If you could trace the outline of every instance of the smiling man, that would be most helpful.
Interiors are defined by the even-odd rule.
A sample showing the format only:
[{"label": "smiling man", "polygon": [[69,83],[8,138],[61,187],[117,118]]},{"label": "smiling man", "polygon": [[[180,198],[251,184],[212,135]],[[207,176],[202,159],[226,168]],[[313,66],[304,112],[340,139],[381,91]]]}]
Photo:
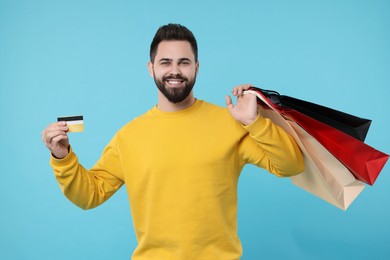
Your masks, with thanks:
[{"label": "smiling man", "polygon": [[194,97],[193,88],[199,68],[197,43],[192,33],[186,27],[176,24],[169,24],[159,28],[151,44],[149,70],[158,88],[158,104],[144,114],[132,120],[116,133],[98,161],[90,170],[84,169],[69,144],[67,133],[69,129],[65,122],[53,123],[42,132],[44,142],[52,154],[51,163],[56,177],[65,195],[74,203],[84,209],[94,208],[108,199],[125,183],[127,190],[138,244],[132,256],[133,260],[196,260],[200,259],[221,260],[238,260],[242,253],[242,248],[237,233],[237,184],[241,171],[245,164],[254,164],[278,176],[289,176],[297,174],[303,170],[303,161],[301,153],[294,140],[281,129],[257,113],[256,96],[242,93],[251,85],[241,85],[233,88],[232,94],[237,97],[237,104],[233,105],[231,98],[227,95],[226,102],[227,108],[222,108]]},{"label": "smiling man", "polygon": [[171,111],[171,109],[175,110],[179,110],[193,104],[195,100],[194,95],[192,90],[195,83],[199,67],[197,44],[194,37],[188,37],[188,41],[174,39],[177,38],[174,31],[164,30],[160,30],[156,35],[151,45],[150,60],[148,64],[149,71],[155,82],[159,90],[158,96],[159,106],[162,110]]},{"label": "smiling man", "polygon": [[[197,60],[182,57],[178,57],[178,50],[183,50],[182,55],[189,57],[194,56],[187,52],[191,52],[191,50],[189,42],[181,41],[166,41],[160,43],[158,47],[160,51],[156,63],[154,61],[156,57],[153,57],[153,60],[148,63],[150,74],[154,79],[157,86],[160,91],[159,94],[159,99],[167,99],[170,103],[177,104],[185,100],[189,95],[193,96],[192,90],[194,85],[199,66]],[[162,53],[163,54],[171,58],[161,57]]]}]

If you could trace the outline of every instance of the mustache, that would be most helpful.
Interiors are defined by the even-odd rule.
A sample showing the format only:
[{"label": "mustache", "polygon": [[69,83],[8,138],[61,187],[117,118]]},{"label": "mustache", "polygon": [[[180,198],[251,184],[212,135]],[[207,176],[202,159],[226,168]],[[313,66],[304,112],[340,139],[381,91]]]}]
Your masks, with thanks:
[{"label": "mustache", "polygon": [[163,77],[163,81],[170,80],[179,80],[188,81],[188,78],[180,75],[176,75],[176,76],[171,75],[169,76]]}]

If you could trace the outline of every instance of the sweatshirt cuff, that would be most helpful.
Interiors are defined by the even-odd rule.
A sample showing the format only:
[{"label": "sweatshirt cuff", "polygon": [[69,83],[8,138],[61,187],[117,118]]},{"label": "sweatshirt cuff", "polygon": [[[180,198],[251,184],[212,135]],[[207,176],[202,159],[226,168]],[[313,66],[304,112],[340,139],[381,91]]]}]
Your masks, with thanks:
[{"label": "sweatshirt cuff", "polygon": [[247,125],[242,125],[242,126],[251,136],[256,135],[266,130],[269,126],[270,120],[263,117],[259,114],[258,116],[251,124]]},{"label": "sweatshirt cuff", "polygon": [[61,159],[59,159],[51,155],[50,162],[51,166],[54,167],[61,167],[72,164],[77,158],[74,152],[73,153],[71,146],[69,149],[69,152],[67,156]]}]

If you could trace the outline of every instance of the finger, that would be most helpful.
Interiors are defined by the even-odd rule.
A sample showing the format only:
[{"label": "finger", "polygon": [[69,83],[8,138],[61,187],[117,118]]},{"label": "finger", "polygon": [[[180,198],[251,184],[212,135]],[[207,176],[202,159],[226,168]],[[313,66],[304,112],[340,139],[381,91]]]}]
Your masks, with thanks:
[{"label": "finger", "polygon": [[244,84],[243,86],[242,84],[242,89],[245,90],[247,90],[253,86],[250,84]]},{"label": "finger", "polygon": [[69,130],[68,127],[64,127],[66,128],[55,129],[57,130],[51,130],[45,129],[42,134],[42,141],[46,144],[50,144],[52,139],[56,136],[59,135],[66,135],[66,132]]},{"label": "finger", "polygon": [[68,138],[68,136],[66,135],[61,135],[57,136],[52,139],[52,143],[54,146],[59,143],[59,142],[63,140],[67,140]]},{"label": "finger", "polygon": [[232,100],[230,96],[228,95],[226,95],[225,101],[226,99],[226,104],[227,106],[232,105]]},{"label": "finger", "polygon": [[64,130],[67,128],[66,122],[57,122],[53,123],[49,125],[42,131],[42,135],[45,135],[46,133],[59,130],[59,129]]},{"label": "finger", "polygon": [[41,135],[42,137],[41,138],[44,143],[44,139],[46,135],[46,128],[42,131]]},{"label": "finger", "polygon": [[237,89],[237,96],[241,96],[242,94],[242,86],[239,86]]},{"label": "finger", "polygon": [[47,133],[60,130],[65,132],[69,129],[66,123],[67,122],[56,122],[58,123],[54,123],[48,126],[44,131]]},{"label": "finger", "polygon": [[46,128],[42,131],[42,140],[45,144],[48,143],[48,137],[51,138],[53,137],[53,133],[57,133],[58,135],[58,131],[67,132],[69,129],[66,122],[62,121],[63,122],[55,122],[51,124]]},{"label": "finger", "polygon": [[227,95],[225,99],[226,99],[226,105],[230,112],[234,107],[234,105],[233,105],[231,97]]},{"label": "finger", "polygon": [[233,95],[235,96],[239,96],[243,94],[244,91],[249,89],[252,85],[250,84],[241,84],[243,85],[239,85],[235,87],[234,87],[233,91]]},{"label": "finger", "polygon": [[56,122],[49,124],[51,125],[48,125],[47,129],[58,126],[63,126],[67,125],[67,122],[65,121],[58,121],[60,122]]},{"label": "finger", "polygon": [[234,87],[232,91],[233,95],[236,96],[240,95],[240,90],[241,92],[242,85],[238,85]]},{"label": "finger", "polygon": [[235,97],[237,94],[237,87],[234,87],[232,91],[232,93]]},{"label": "finger", "polygon": [[236,86],[233,90],[233,94],[234,96],[238,96],[242,95],[242,89],[241,84],[240,86]]},{"label": "finger", "polygon": [[61,122],[56,122],[50,125],[49,124],[49,129],[52,128],[57,129],[55,128],[60,128],[67,127],[67,122],[65,121],[59,121]]},{"label": "finger", "polygon": [[253,86],[250,84],[244,84],[240,86],[240,93],[238,94],[242,95],[245,93],[243,92],[247,90],[251,87]]},{"label": "finger", "polygon": [[49,132],[45,135],[43,139],[44,139],[44,143],[48,146],[51,146],[53,142],[54,139],[58,136],[66,136],[66,133],[63,131],[53,131]]}]

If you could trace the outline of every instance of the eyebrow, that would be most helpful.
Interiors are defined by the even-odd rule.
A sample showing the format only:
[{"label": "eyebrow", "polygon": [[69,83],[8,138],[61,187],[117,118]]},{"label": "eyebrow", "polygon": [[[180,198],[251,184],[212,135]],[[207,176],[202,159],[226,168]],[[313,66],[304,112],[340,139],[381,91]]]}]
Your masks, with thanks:
[{"label": "eyebrow", "polygon": [[[162,58],[158,61],[161,62],[167,61],[171,62],[174,60],[172,59],[166,58]],[[178,61],[181,62],[186,61],[190,61],[190,62],[192,61],[188,58],[179,58]]]},{"label": "eyebrow", "polygon": [[188,58],[181,58],[180,57],[179,62],[185,61],[189,61],[190,62],[192,61]]}]

